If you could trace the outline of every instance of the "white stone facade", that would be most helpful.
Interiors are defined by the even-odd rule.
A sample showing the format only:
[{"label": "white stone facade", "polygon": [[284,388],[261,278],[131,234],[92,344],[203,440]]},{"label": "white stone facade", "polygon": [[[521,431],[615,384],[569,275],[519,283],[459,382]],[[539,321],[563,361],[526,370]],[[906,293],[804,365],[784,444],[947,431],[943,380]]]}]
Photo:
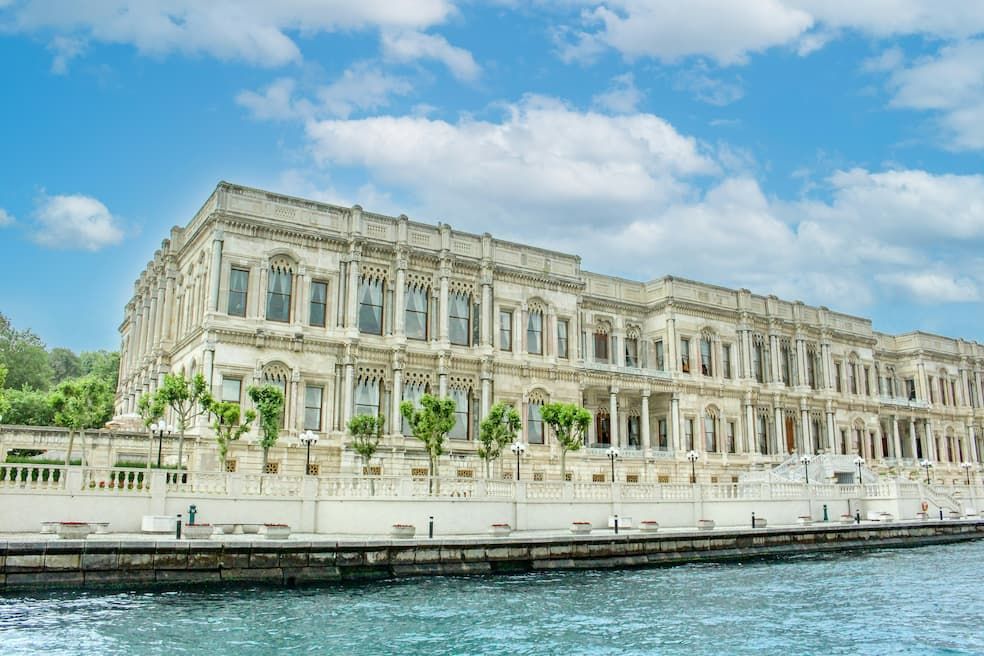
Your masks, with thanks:
[{"label": "white stone facade", "polygon": [[984,433],[984,345],[918,332],[895,336],[874,332],[869,320],[795,302],[669,277],[643,283],[582,271],[579,257],[421,223],[221,183],[186,228],[175,227],[140,277],[122,323],[121,372],[116,411],[121,418],[134,412],[139,395],[154,390],[166,371],[204,374],[216,397],[248,403],[246,387],[262,379],[282,385],[287,397],[282,444],[294,444],[306,428],[321,435],[315,459],[322,473],[346,471],[356,467],[343,428],[353,413],[379,411],[388,421],[379,464],[385,474],[401,474],[425,461],[417,441],[402,435],[397,401],[428,391],[457,398],[461,415],[442,474],[479,475],[481,468],[474,455],[478,422],[493,402],[507,401],[522,411],[523,440],[531,444],[523,468],[537,478],[559,478],[558,449],[536,420],[538,403],[557,400],[583,403],[594,415],[586,449],[569,458],[576,479],[606,480],[611,471],[604,450],[612,443],[621,449],[618,478],[673,482],[690,473],[687,451],[698,451],[700,478],[729,483],[739,472],[781,462],[792,453],[859,453],[873,468],[913,469],[922,458],[957,473],[961,462],[979,463]]}]

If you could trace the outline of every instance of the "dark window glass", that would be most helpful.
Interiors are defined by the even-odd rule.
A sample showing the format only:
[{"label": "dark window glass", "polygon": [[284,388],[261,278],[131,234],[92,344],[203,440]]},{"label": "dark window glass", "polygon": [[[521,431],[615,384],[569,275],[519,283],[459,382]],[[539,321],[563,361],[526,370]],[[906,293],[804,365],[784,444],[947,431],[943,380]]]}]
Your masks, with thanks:
[{"label": "dark window glass", "polygon": [[249,275],[248,271],[240,269],[232,269],[230,273],[229,296],[227,313],[232,316],[246,317],[248,281]]},{"label": "dark window glass", "polygon": [[359,297],[359,332],[378,335],[382,335],[383,299],[383,280],[377,279],[363,278],[360,288]]},{"label": "dark window glass", "polygon": [[408,287],[406,292],[405,325],[406,336],[411,339],[427,340],[428,312],[428,293],[424,287]]},{"label": "dark window glass", "polygon": [[559,320],[558,322],[557,351],[558,358],[568,358],[568,333],[569,325],[567,320]]},{"label": "dark window glass", "polygon": [[449,339],[452,344],[466,346],[470,345],[470,298],[468,294],[456,292],[449,295]]},{"label": "dark window glass", "polygon": [[290,315],[292,284],[292,275],[289,270],[271,269],[269,277],[266,319],[274,321],[288,322]]},{"label": "dark window glass", "polygon": [[304,430],[321,431],[322,401],[323,395],[321,387],[315,386],[305,386],[305,395]]},{"label": "dark window glass", "polygon": [[500,311],[500,349],[504,351],[512,351],[512,311]]},{"label": "dark window glass", "polygon": [[323,327],[326,325],[326,312],[327,284],[323,282],[313,281],[311,285],[310,314],[310,325],[314,326]]}]

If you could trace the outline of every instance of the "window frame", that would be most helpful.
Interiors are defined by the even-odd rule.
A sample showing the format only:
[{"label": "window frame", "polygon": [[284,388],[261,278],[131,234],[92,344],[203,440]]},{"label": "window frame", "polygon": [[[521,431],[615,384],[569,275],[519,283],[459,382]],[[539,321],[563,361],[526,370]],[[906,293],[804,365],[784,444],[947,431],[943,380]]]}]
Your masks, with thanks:
[{"label": "window frame", "polygon": [[[318,385],[306,384],[304,391],[304,430],[310,430],[316,432],[321,432],[323,424],[324,390],[324,386]],[[318,394],[318,402],[316,406],[310,405],[310,399],[309,395],[312,390],[317,390]],[[317,410],[317,420],[316,425],[312,425],[309,421],[309,413],[313,410]]]},{"label": "window frame", "polygon": [[[384,290],[385,284],[383,279],[378,277],[363,276],[359,286],[358,295],[357,323],[358,331],[363,334],[382,336],[384,332],[385,316],[385,297]],[[378,317],[378,332],[364,328],[363,317],[363,308],[378,308],[379,312]],[[379,304],[368,303],[363,300],[365,296],[364,290],[368,289],[371,291],[378,287],[379,299]]]},{"label": "window frame", "polygon": [[[570,332],[568,319],[558,319],[557,324],[557,357],[561,359],[569,359],[569,336]],[[561,334],[562,330],[563,328],[563,337]]]},{"label": "window frame", "polygon": [[[527,312],[527,353],[533,355],[544,355],[544,341],[543,337],[544,315],[541,310],[532,310]],[[537,350],[533,350],[533,338],[535,338]],[[534,321],[538,322],[538,327],[533,326]]]},{"label": "window frame", "polygon": [[[500,308],[499,313],[499,350],[506,352],[513,352],[514,341],[513,338],[513,324],[514,314],[512,309],[506,309]],[[504,324],[503,319],[508,319]]]},{"label": "window frame", "polygon": [[[227,315],[245,318],[248,310],[249,282],[249,269],[234,266],[230,268],[229,286],[229,290],[227,302]],[[233,289],[233,283],[236,278],[236,274],[243,274],[244,278],[244,285],[242,289]],[[233,312],[233,298],[241,295],[242,313]]]},{"label": "window frame", "polygon": [[[293,282],[294,275],[289,269],[281,270],[277,267],[271,267],[269,271],[269,278],[267,288],[267,298],[265,318],[268,321],[273,321],[281,323],[290,323],[293,299]],[[282,302],[282,307],[283,311],[282,318],[278,316],[271,316],[272,312],[271,309],[275,297],[286,298],[286,302]],[[276,285],[278,280],[286,280],[287,286],[287,292],[278,291],[274,291]]]},{"label": "window frame", "polygon": [[[308,322],[309,326],[325,328],[327,325],[328,316],[327,311],[328,306],[327,302],[329,291],[329,285],[327,281],[319,280],[312,280],[310,286]],[[323,287],[323,300],[320,302],[316,301],[315,290],[317,286]],[[313,320],[315,307],[321,307],[321,322],[317,323]]]}]

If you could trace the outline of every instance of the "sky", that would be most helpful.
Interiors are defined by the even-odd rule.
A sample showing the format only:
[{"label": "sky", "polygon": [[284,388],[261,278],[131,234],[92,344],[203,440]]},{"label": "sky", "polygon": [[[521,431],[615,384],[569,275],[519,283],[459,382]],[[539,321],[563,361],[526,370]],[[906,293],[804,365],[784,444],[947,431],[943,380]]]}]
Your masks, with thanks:
[{"label": "sky", "polygon": [[53,346],[82,350],[119,347],[118,327],[135,280],[173,225],[186,225],[220,180],[366,209],[578,254],[585,270],[642,280],[674,275],[804,302],[871,318],[876,330],[893,333],[921,330],[984,342],[984,2],[957,0],[452,0],[210,0],[0,0],[0,302],[0,311]]}]

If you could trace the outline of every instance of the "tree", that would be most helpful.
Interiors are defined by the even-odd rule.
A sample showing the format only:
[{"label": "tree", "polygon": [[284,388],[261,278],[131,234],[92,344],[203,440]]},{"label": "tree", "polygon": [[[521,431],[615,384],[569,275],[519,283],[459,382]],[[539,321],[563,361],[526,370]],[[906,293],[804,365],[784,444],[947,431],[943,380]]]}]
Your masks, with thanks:
[{"label": "tree", "polygon": [[415,408],[411,401],[403,401],[400,405],[400,413],[407,421],[415,438],[423,442],[429,458],[429,475],[432,479],[436,475],[439,456],[443,454],[444,441],[448,433],[454,426],[456,422],[456,402],[450,398],[440,398],[425,393],[420,399],[420,409]]},{"label": "tree", "polygon": [[385,421],[383,416],[365,415],[356,415],[349,420],[347,427],[348,431],[353,438],[352,449],[362,457],[364,473],[368,473],[371,458],[377,450],[384,426]]},{"label": "tree", "polygon": [[259,417],[259,426],[261,435],[260,444],[263,450],[263,456],[261,472],[266,473],[269,449],[274,446],[279,438],[280,424],[284,409],[284,393],[278,386],[267,384],[258,386],[250,386],[247,392],[256,407]]},{"label": "tree", "polygon": [[150,426],[163,417],[165,408],[162,402],[156,394],[142,394],[138,400],[137,405],[137,412],[150,435],[147,456],[147,468],[150,468],[152,459],[151,455],[153,446],[153,432]]},{"label": "tree", "polygon": [[[9,415],[10,405],[4,389],[4,383],[7,373],[7,367],[0,362],[0,416]],[[8,419],[8,424],[9,423],[9,416]]]},{"label": "tree", "polygon": [[83,372],[79,357],[72,351],[67,348],[52,348],[47,356],[53,373],[52,381],[56,384],[68,379],[76,378],[88,372]]},{"label": "tree", "polygon": [[51,426],[54,422],[54,411],[49,402],[49,393],[33,390],[6,389],[2,391],[9,407],[4,414],[4,423],[14,425]]},{"label": "tree", "polygon": [[584,436],[591,422],[591,413],[576,403],[549,403],[542,406],[540,413],[544,422],[552,428],[561,450],[561,468],[562,480],[566,480],[566,452],[579,450],[583,444]]},{"label": "tree", "polygon": [[252,422],[256,419],[256,411],[249,409],[242,413],[240,405],[234,402],[216,402],[210,398],[203,402],[203,408],[213,416],[212,424],[219,450],[221,471],[223,470],[230,442],[238,440],[250,430]]},{"label": "tree", "polygon": [[113,390],[117,390],[120,360],[120,353],[116,351],[97,350],[99,351],[82,351],[78,357],[82,375],[92,374],[106,381]]},{"label": "tree", "polygon": [[490,478],[490,472],[491,462],[499,458],[504,448],[515,440],[517,434],[521,427],[521,419],[515,409],[511,406],[500,402],[495,404],[491,407],[487,416],[480,424],[480,430],[478,452],[479,457],[485,461],[486,478]]},{"label": "tree", "polygon": [[46,391],[51,387],[52,371],[44,344],[40,338],[29,330],[16,331],[7,317],[0,313],[0,364],[4,364],[8,371],[5,384],[7,388],[16,389],[25,388]]},{"label": "tree", "polygon": [[202,402],[209,394],[206,381],[201,374],[196,374],[190,381],[183,375],[166,374],[162,384],[155,393],[155,402],[172,410],[176,419],[179,434],[178,453],[178,467],[182,469],[183,451],[183,443],[186,429],[190,427],[199,414]]},{"label": "tree", "polygon": [[79,432],[82,444],[83,458],[85,458],[85,429],[101,428],[112,417],[113,401],[113,392],[106,382],[91,376],[61,382],[49,397],[49,403],[54,411],[55,424],[69,429],[69,442],[66,455],[65,464],[70,465],[75,433]]}]

